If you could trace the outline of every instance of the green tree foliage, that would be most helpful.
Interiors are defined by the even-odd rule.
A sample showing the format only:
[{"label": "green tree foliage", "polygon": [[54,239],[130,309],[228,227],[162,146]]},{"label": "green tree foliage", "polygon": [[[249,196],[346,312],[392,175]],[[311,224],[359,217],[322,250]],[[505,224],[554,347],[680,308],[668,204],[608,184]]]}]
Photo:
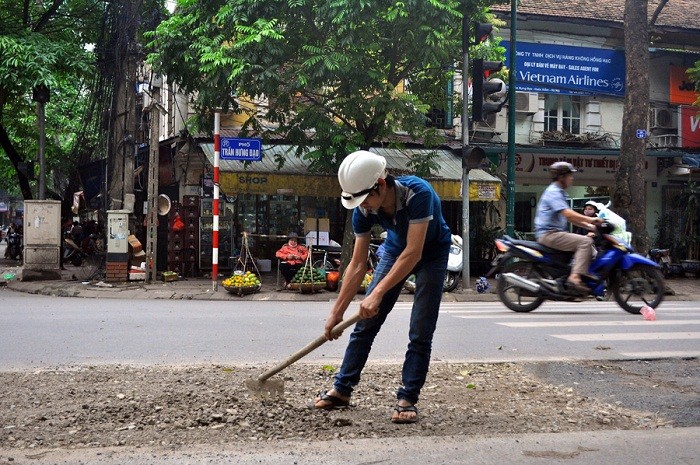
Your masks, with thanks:
[{"label": "green tree foliage", "polygon": [[0,0],[0,111],[0,182],[7,190],[19,193],[26,199],[33,197],[28,177],[18,168],[24,163],[37,160],[38,138],[35,104],[32,100],[32,89],[39,84],[47,85],[51,91],[51,100],[46,106],[46,150],[47,172],[59,174],[59,169],[67,175],[72,161],[67,158],[82,127],[85,110],[87,83],[94,72],[93,54],[85,48],[85,44],[94,43],[96,27],[100,24],[104,2],[97,0],[55,0],[51,2]]},{"label": "green tree foliage", "polygon": [[[261,119],[254,113],[249,114],[244,129],[264,134],[275,131],[300,147],[300,155],[309,158],[315,170],[332,170],[352,150],[369,147],[373,142],[390,137],[399,129],[416,138],[430,138],[425,116],[430,106],[438,108],[445,106],[444,85],[461,54],[462,13],[483,15],[483,8],[495,0],[233,0],[180,0],[175,14],[161,24],[152,36],[150,62],[185,92],[195,93],[204,129],[211,125],[211,110],[215,108],[244,112],[235,96],[265,97],[269,106]],[[271,122],[271,127],[264,127],[264,121]]]},{"label": "green tree foliage", "polygon": [[688,69],[687,72],[690,78],[695,84],[695,89],[698,94],[698,98],[695,103],[695,106],[700,107],[700,61],[697,61],[692,68]]}]

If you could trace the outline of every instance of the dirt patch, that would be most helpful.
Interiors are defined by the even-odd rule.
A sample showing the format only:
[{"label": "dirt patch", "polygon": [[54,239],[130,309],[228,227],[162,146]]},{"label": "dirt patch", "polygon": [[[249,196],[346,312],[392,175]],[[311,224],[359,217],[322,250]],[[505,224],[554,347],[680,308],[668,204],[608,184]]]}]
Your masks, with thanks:
[{"label": "dirt patch", "polygon": [[260,368],[230,366],[166,367],[101,366],[70,369],[0,373],[0,448],[73,448],[115,446],[220,444],[238,441],[297,440],[328,440],[334,438],[386,438],[412,435],[433,436],[464,434],[492,434],[652,428],[668,423],[656,413],[632,410],[577,393],[571,386],[547,384],[515,364],[454,364],[434,362],[419,404],[420,422],[410,425],[393,425],[389,420],[400,378],[400,365],[394,364],[368,366],[353,397],[351,408],[327,412],[311,411],[305,405],[319,390],[330,388],[335,367],[299,363],[284,371],[285,401],[261,402],[247,391],[244,381],[260,373]]}]

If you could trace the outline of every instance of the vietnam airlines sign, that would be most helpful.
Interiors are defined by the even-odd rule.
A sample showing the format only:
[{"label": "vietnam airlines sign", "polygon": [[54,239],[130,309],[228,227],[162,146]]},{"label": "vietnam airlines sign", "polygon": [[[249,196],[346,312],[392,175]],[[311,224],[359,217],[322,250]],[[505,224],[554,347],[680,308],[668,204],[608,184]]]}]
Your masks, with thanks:
[{"label": "vietnam airlines sign", "polygon": [[[602,94],[623,97],[625,92],[625,56],[623,51],[617,50],[522,42],[516,44],[516,87],[517,91],[581,95],[591,95]],[[509,44],[503,44],[506,49],[506,56],[509,61]]]}]

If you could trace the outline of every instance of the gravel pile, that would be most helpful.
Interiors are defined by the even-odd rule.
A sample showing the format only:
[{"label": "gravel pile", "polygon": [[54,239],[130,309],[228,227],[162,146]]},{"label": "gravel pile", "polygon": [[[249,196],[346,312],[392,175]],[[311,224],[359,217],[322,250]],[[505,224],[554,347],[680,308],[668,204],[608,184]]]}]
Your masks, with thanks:
[{"label": "gravel pile", "polygon": [[515,364],[455,364],[434,362],[420,401],[420,422],[409,425],[394,425],[389,421],[400,379],[400,366],[396,364],[374,364],[367,367],[348,409],[329,411],[312,411],[306,405],[320,389],[330,389],[335,366],[297,363],[275,377],[285,379],[285,400],[262,400],[248,392],[244,382],[262,372],[265,367],[216,366],[174,367],[99,366],[68,369],[0,373],[0,448],[72,448],[122,446],[214,444],[276,440],[322,441],[334,438],[386,438],[417,435],[493,434],[592,430],[654,428],[664,423],[657,415],[629,410],[580,395],[570,386],[544,384]]}]

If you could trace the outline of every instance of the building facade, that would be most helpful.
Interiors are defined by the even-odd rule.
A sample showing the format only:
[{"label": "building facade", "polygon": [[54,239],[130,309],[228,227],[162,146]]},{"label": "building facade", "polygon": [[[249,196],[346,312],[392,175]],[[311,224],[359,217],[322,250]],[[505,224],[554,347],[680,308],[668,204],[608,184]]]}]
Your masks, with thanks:
[{"label": "building facade", "polygon": [[[532,231],[536,201],[550,180],[546,168],[556,160],[568,160],[581,169],[570,192],[574,208],[580,208],[588,198],[609,199],[618,165],[625,91],[624,0],[573,0],[565,2],[554,0],[521,0],[518,5],[517,44],[509,45],[510,7],[494,6],[493,11],[507,25],[495,34],[501,37],[509,55],[514,48],[516,55],[516,152],[515,229],[526,235]],[[649,145],[645,164],[647,229],[653,245],[660,223],[665,217],[683,218],[676,200],[693,180],[700,178],[700,119],[693,103],[697,97],[684,71],[700,59],[700,3],[694,0],[676,0],[667,3],[651,28],[650,61],[650,112],[645,135]],[[315,174],[280,141],[264,146],[267,163],[222,163],[222,190],[225,194],[234,236],[245,230],[259,237],[258,253],[270,252],[292,230],[302,233],[307,218],[328,218],[330,238],[339,241],[345,226],[345,213],[337,199],[339,189],[333,173]],[[164,105],[169,111],[161,117],[160,134],[166,149],[161,154],[161,186],[180,201],[186,196],[207,196],[211,182],[213,155],[212,140],[187,133],[185,122],[190,112],[187,99],[165,83],[163,89]],[[453,231],[461,231],[461,121],[455,118],[452,129],[445,130],[448,140],[439,152],[441,169],[431,181],[445,201],[444,208]],[[469,140],[486,151],[493,171],[505,181],[507,172],[508,112],[506,108],[474,127]],[[405,172],[413,149],[383,154],[391,158],[397,173]],[[222,115],[222,135],[235,136],[244,116]],[[688,221],[673,224],[677,234],[690,230]],[[456,96],[461,94],[461,76],[456,76],[453,87]],[[504,226],[505,201],[495,203]],[[271,162],[276,157],[286,158],[281,169]],[[253,110],[264,101],[245,103]],[[650,16],[657,2],[650,2]]]}]

